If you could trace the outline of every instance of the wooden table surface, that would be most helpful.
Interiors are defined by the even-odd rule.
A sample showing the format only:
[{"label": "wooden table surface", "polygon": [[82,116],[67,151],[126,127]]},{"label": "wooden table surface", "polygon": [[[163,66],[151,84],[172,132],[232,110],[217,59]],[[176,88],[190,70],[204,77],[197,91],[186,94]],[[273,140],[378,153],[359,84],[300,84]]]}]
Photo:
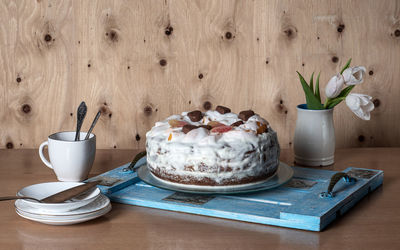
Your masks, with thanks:
[{"label": "wooden table surface", "polygon": [[[342,170],[350,166],[384,170],[384,185],[360,201],[357,205],[322,232],[311,232],[194,215],[113,203],[113,209],[105,216],[85,223],[69,226],[50,226],[23,219],[15,213],[13,201],[0,202],[0,249],[150,249],[268,249],[285,249],[289,248],[302,249],[400,249],[400,212],[399,208],[400,184],[400,148],[358,148],[336,150],[336,163],[327,169]],[[40,161],[37,150],[0,150],[0,196],[14,195],[16,191],[25,186],[42,182],[56,181],[55,174]],[[94,176],[130,161],[136,150],[98,150],[93,168],[90,175]],[[281,160],[287,163],[293,163],[293,154],[289,149],[282,152]]]}]

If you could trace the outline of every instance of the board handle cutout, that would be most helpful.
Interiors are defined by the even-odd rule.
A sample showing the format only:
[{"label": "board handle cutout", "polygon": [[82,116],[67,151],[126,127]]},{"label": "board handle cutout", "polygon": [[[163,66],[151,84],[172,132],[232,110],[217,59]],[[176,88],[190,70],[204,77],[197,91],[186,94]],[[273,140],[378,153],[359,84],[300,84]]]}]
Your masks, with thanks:
[{"label": "board handle cutout", "polygon": [[325,192],[320,193],[320,197],[323,198],[332,198],[335,196],[333,192],[333,189],[336,184],[343,178],[346,182],[355,182],[358,180],[355,178],[351,177],[347,174],[343,172],[340,172],[336,173],[331,177],[329,185],[327,191]]}]

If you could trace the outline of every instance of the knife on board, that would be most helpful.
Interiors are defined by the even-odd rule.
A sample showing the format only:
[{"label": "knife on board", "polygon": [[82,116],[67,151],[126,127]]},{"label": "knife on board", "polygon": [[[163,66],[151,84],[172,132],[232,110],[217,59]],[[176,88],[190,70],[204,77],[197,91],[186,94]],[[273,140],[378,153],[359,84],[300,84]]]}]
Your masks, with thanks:
[{"label": "knife on board", "polygon": [[57,193],[45,198],[40,200],[40,202],[47,203],[60,203],[68,200],[77,196],[94,187],[99,184],[100,184],[100,180],[97,181],[89,182],[82,185],[77,186]]}]

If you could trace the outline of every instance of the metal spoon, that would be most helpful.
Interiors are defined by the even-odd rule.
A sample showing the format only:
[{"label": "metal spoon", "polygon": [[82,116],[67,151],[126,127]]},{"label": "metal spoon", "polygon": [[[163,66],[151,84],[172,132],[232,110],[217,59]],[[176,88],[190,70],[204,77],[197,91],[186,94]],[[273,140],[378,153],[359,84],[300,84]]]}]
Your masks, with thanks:
[{"label": "metal spoon", "polygon": [[89,130],[86,135],[85,140],[89,139],[89,137],[91,133],[99,118],[101,114],[101,110],[100,112],[99,110],[95,117],[93,121]]},{"label": "metal spoon", "polygon": [[76,132],[75,141],[79,141],[80,139],[80,133],[81,127],[82,125],[87,112],[87,107],[84,101],[82,101],[77,110],[77,125]]},{"label": "metal spoon", "polygon": [[35,198],[24,196],[8,196],[4,197],[0,197],[0,201],[12,200],[21,199],[27,199],[34,200],[40,203],[42,202],[42,201]]}]

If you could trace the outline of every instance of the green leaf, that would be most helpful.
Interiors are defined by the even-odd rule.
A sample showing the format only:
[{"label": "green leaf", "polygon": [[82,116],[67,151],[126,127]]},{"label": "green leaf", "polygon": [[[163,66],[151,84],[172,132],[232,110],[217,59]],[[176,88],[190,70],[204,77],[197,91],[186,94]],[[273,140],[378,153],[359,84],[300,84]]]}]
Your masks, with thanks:
[{"label": "green leaf", "polygon": [[321,102],[320,91],[319,86],[320,72],[319,73],[316,80],[315,91],[315,95],[321,104]]},{"label": "green leaf", "polygon": [[313,93],[314,91],[314,87],[312,86],[314,85],[313,82],[314,71],[311,76],[310,83],[310,88]]},{"label": "green leaf", "polygon": [[305,80],[301,74],[297,71],[295,72],[297,72],[301,83],[306,97],[307,107],[309,109],[313,109],[318,110],[323,109],[323,107],[321,103],[314,94],[310,87]]},{"label": "green leaf", "polygon": [[346,97],[351,91],[355,86],[356,85],[351,85],[342,90],[338,96],[336,97]]},{"label": "green leaf", "polygon": [[339,97],[341,98],[336,97],[336,98],[330,100],[329,103],[326,108],[329,109],[333,108],[335,106],[345,99],[345,97]]},{"label": "green leaf", "polygon": [[347,97],[347,96],[355,86],[356,85],[351,85],[342,90],[340,94],[335,98],[334,99],[330,99],[329,102],[326,107],[327,108],[329,109],[332,108],[337,105]]},{"label": "green leaf", "polygon": [[352,60],[352,59],[351,57],[343,68],[340,73],[341,75],[348,67],[349,69],[350,64]]}]

